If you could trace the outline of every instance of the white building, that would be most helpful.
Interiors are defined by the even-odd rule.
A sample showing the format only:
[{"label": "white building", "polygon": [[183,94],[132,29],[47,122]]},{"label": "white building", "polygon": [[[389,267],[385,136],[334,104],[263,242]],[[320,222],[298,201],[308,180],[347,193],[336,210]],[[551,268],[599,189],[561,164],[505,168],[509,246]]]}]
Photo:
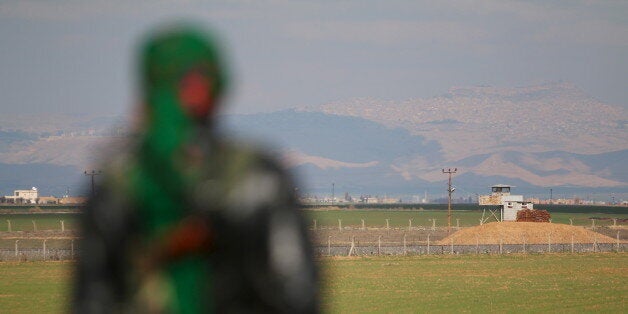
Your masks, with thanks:
[{"label": "white building", "polygon": [[533,209],[533,204],[530,202],[525,202],[523,199],[523,195],[511,195],[510,192],[511,186],[500,184],[492,186],[492,194],[479,196],[479,205],[488,206],[499,206],[501,221],[515,221],[519,210],[526,209]]},{"label": "white building", "polygon": [[24,203],[36,203],[39,196],[38,195],[38,191],[36,187],[32,187],[32,189],[28,190],[15,190],[13,195],[4,197],[8,200],[11,199],[16,203],[18,199],[22,198]]}]

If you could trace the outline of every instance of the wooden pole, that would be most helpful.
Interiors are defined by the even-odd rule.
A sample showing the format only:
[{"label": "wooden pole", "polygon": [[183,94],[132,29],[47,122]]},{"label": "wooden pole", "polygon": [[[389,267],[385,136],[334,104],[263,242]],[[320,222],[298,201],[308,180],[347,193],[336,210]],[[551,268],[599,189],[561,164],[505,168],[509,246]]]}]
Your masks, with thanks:
[{"label": "wooden pole", "polygon": [[342,231],[342,228],[341,219],[338,219],[338,227],[339,231]]},{"label": "wooden pole", "polygon": [[37,232],[37,228],[35,220],[32,220],[33,228],[34,231]]},{"label": "wooden pole", "polygon": [[389,229],[389,219],[385,219],[386,221],[386,229]]},{"label": "wooden pole", "polygon": [[354,235],[351,239],[351,245],[348,256],[351,256],[354,251],[355,247],[355,239]]},{"label": "wooden pole", "polygon": [[43,242],[43,260],[45,261],[47,257],[46,250],[46,243],[47,239],[44,239]]},{"label": "wooden pole", "polygon": [[551,252],[551,234],[548,234],[548,252]]},{"label": "wooden pole", "polygon": [[8,228],[8,232],[12,232],[11,223],[11,221],[9,220],[7,220]]},{"label": "wooden pole", "polygon": [[406,234],[404,234],[403,239],[403,243],[404,255],[407,255],[406,239]]},{"label": "wooden pole", "polygon": [[18,244],[19,240],[16,240],[15,243],[15,255],[17,258],[18,254]]},{"label": "wooden pole", "polygon": [[571,253],[574,253],[574,233],[572,233],[571,240]]},{"label": "wooden pole", "polygon": [[501,236],[500,235],[499,250],[499,254],[502,254],[503,250],[503,241]]},{"label": "wooden pole", "polygon": [[595,234],[594,236],[593,251],[596,252],[597,242],[597,237]]},{"label": "wooden pole", "polygon": [[620,233],[621,232],[617,231],[616,242],[616,251],[619,252],[619,248],[620,240],[619,242],[620,237]]},{"label": "wooden pole", "polygon": [[74,240],[71,240],[71,259],[74,259]]},{"label": "wooden pole", "polygon": [[313,219],[313,229],[316,230],[317,230],[317,220],[315,219]]},{"label": "wooden pole", "polygon": [[378,255],[381,255],[381,235],[379,235],[378,238]]},{"label": "wooden pole", "polygon": [[362,230],[365,230],[365,220],[363,219],[361,219],[362,225]]},{"label": "wooden pole", "polygon": [[430,235],[428,232],[427,239],[427,253],[429,256],[430,252]]},{"label": "wooden pole", "polygon": [[64,224],[64,220],[60,220],[61,227],[61,231],[64,232],[65,230]]},{"label": "wooden pole", "polygon": [[455,239],[451,238],[450,253],[451,254],[453,255],[454,254],[454,250],[453,248],[454,244],[454,240]]},{"label": "wooden pole", "polygon": [[331,237],[333,236],[328,236],[328,256],[331,256]]}]

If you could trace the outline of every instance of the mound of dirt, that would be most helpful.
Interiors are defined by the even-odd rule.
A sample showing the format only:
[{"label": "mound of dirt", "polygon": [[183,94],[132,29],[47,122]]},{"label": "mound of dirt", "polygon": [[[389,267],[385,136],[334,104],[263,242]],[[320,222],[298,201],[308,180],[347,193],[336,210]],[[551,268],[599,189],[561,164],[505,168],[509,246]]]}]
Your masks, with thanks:
[{"label": "mound of dirt", "polygon": [[500,238],[502,244],[547,244],[549,240],[552,243],[571,243],[573,238],[573,243],[615,243],[617,240],[612,238],[584,228],[562,224],[550,223],[520,222],[491,222],[483,225],[462,229],[438,242],[438,244],[445,245],[450,244],[452,239],[455,244],[464,244],[473,245],[477,243],[482,244],[496,244],[500,243]]}]

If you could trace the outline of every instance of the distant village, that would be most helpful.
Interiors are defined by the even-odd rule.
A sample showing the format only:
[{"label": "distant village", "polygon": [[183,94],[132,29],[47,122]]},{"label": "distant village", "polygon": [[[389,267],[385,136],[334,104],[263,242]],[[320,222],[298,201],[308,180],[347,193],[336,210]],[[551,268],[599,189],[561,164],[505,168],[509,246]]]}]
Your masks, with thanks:
[{"label": "distant village", "polygon": [[12,195],[0,197],[0,204],[14,204],[18,205],[25,204],[52,205],[78,205],[83,204],[87,201],[86,197],[63,195],[62,197],[50,196],[40,196],[37,187],[32,187],[31,189],[19,190],[15,190]]},{"label": "distant village", "polygon": [[[424,197],[415,196],[408,200],[395,197],[372,195],[365,195],[353,196],[346,192],[342,196],[338,197],[329,195],[325,196],[312,195],[298,196],[300,203],[308,205],[380,204],[446,204],[448,201],[447,197],[428,198],[427,193]],[[71,196],[67,194],[60,197],[54,196],[40,196],[37,188],[33,187],[30,189],[18,190],[14,190],[13,195],[0,196],[0,204],[4,204],[27,205],[31,204],[42,205],[78,205],[83,204],[87,201],[87,197],[81,196]],[[615,202],[588,200],[576,197],[574,198],[540,199],[541,198],[525,198],[525,202],[529,203],[546,205],[550,204],[555,205],[573,205],[628,206],[628,201],[622,200]],[[477,197],[469,196],[465,197],[452,198],[452,204],[478,204]]]},{"label": "distant village", "polygon": [[[448,200],[446,196],[432,198],[428,198],[427,194],[424,196],[413,196],[412,199],[405,200],[395,197],[372,195],[368,195],[352,196],[346,191],[343,196],[338,197],[327,195],[320,196],[316,195],[299,196],[300,203],[308,205],[327,205],[374,204],[447,204]],[[618,206],[628,206],[628,201],[624,200],[620,200],[616,202],[612,201],[603,201],[589,200],[577,197],[569,198],[544,199],[532,197],[528,197],[523,200],[528,203],[546,205],[588,205],[609,206],[613,205]],[[478,200],[477,196],[460,196],[462,197],[452,198],[452,204],[477,204]]]}]

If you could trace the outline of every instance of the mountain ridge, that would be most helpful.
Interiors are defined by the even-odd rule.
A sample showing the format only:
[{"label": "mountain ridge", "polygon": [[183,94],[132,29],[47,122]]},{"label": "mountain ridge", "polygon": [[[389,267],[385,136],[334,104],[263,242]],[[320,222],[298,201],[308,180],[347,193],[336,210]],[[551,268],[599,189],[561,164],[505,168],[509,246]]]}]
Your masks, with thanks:
[{"label": "mountain ridge", "polygon": [[[469,192],[477,186],[498,183],[516,184],[529,189],[543,190],[548,187],[569,187],[579,191],[583,189],[625,191],[628,186],[628,134],[626,110],[597,101],[570,83],[553,83],[536,86],[504,88],[482,86],[452,88],[445,94],[429,99],[412,99],[400,102],[363,98],[257,114],[219,116],[222,133],[235,138],[250,138],[273,144],[271,151],[282,158],[284,165],[296,172],[302,181],[302,190],[326,191],[332,181],[340,188],[352,188],[365,193],[390,193],[442,187],[444,178],[440,168],[457,167],[456,181]],[[128,131],[121,126],[126,117],[71,116],[57,115],[51,118],[22,116],[14,120],[7,116],[0,117],[0,122],[11,121],[0,128],[0,179],[6,190],[12,181],[24,185],[30,179],[10,170],[11,163],[17,168],[32,165],[44,173],[51,173],[49,182],[39,180],[41,186],[54,187],[61,174],[77,170],[74,182],[81,181],[82,169],[97,167],[103,149],[128,135]]]}]

